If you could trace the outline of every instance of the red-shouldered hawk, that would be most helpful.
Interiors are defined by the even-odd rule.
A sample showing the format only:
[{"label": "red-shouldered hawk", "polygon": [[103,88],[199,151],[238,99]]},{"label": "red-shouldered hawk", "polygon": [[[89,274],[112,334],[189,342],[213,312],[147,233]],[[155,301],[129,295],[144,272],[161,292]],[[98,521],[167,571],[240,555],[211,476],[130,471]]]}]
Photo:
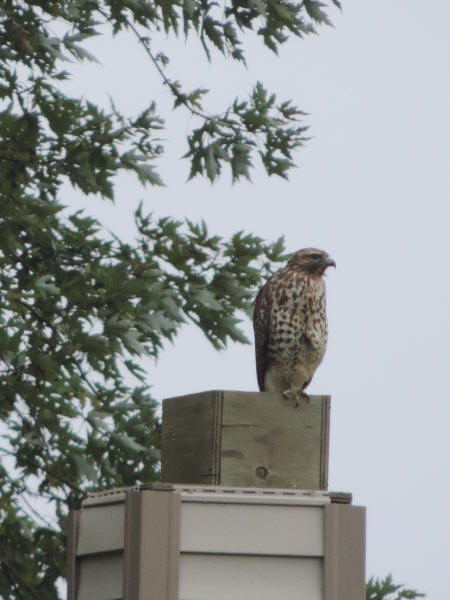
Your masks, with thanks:
[{"label": "red-shouldered hawk", "polygon": [[301,397],[308,397],[303,390],[310,382],[315,371],[323,359],[327,342],[326,298],[325,283],[322,276],[329,266],[337,266],[326,252],[313,248],[306,248],[296,252],[290,259],[285,267],[270,277],[256,297],[253,321],[254,325],[257,377],[260,391],[270,391],[283,392],[284,397],[294,397],[298,403]]}]

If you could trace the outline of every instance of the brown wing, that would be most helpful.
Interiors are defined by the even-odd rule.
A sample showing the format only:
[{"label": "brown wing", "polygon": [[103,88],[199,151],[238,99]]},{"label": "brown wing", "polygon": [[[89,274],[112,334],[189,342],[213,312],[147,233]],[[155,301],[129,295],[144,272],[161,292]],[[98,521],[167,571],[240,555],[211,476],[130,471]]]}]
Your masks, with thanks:
[{"label": "brown wing", "polygon": [[257,378],[260,391],[264,391],[264,382],[268,364],[268,354],[267,350],[270,332],[271,309],[272,303],[270,285],[268,281],[259,292],[254,301],[254,308],[253,321],[255,341],[255,351]]}]

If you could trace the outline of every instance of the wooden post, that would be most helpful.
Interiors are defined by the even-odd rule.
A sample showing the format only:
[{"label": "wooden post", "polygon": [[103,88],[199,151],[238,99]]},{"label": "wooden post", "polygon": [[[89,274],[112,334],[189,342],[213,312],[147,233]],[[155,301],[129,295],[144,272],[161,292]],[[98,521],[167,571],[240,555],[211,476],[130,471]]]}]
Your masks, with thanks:
[{"label": "wooden post", "polygon": [[244,487],[292,488],[318,490],[327,490],[330,396],[310,396],[310,402],[296,407],[294,400],[285,400],[281,394],[267,392],[209,391],[163,400],[162,441],[162,481],[178,484],[205,484]]},{"label": "wooden post", "polygon": [[224,391],[209,391],[163,401],[162,476],[164,483],[113,490],[90,495],[70,521],[68,582],[69,600],[212,600],[257,598],[261,600],[304,598],[311,600],[363,600],[365,596],[365,508],[351,505],[351,494],[327,492],[328,450],[330,397],[312,395],[308,404],[297,407],[280,394]]}]

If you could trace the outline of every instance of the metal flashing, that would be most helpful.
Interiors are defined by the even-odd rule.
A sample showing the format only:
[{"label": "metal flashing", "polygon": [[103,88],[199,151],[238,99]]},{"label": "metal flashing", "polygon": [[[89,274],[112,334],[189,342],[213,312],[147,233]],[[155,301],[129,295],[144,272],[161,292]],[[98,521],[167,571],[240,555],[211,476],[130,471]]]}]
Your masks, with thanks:
[{"label": "metal flashing", "polygon": [[261,502],[269,504],[322,504],[329,503],[350,504],[353,496],[349,493],[315,490],[263,488],[198,485],[192,485],[153,483],[123,488],[115,488],[106,492],[98,492],[89,494],[82,504],[83,508],[98,504],[111,504],[124,502],[127,492],[160,491],[175,491],[181,494],[182,501],[195,502],[235,502],[244,503]]}]

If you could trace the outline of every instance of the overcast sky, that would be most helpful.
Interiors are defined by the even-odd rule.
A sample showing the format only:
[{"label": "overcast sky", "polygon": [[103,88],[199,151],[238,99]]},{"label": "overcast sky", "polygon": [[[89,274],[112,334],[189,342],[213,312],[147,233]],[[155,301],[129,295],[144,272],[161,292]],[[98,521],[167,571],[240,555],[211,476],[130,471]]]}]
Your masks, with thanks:
[{"label": "overcast sky", "polygon": [[[319,36],[289,43],[277,58],[251,41],[247,70],[219,58],[210,65],[202,59],[200,46],[163,41],[167,53],[175,53],[168,72],[189,85],[214,88],[209,108],[217,112],[238,93],[244,95],[258,78],[282,98],[290,98],[307,112],[313,138],[296,156],[298,167],[287,182],[268,178],[258,169],[250,183],[231,186],[227,173],[215,187],[201,180],[186,184],[188,163],[178,159],[185,150],[183,136],[191,128],[187,115],[164,111],[170,120],[166,157],[160,165],[168,187],[143,190],[129,177],[119,180],[117,206],[94,201],[83,202],[119,235],[132,236],[132,212],[141,198],[150,212],[206,220],[211,231],[227,236],[241,228],[272,240],[284,234],[289,252],[310,245],[327,250],[338,264],[328,275],[329,344],[327,354],[308,391],[332,394],[330,489],[353,492],[354,502],[368,507],[367,573],[383,576],[392,571],[395,580],[424,591],[433,600],[448,598],[450,543],[450,481],[449,400],[450,208],[449,204],[450,72],[449,3],[443,0],[377,0],[344,0],[343,13],[331,12],[335,28],[321,28]],[[181,334],[174,345],[167,348],[156,366],[149,363],[149,377],[156,399],[211,389],[257,390],[252,346],[230,345],[225,352],[217,353],[192,327]],[[72,85],[87,97],[106,101],[109,93],[121,109],[138,112],[152,98],[166,106],[173,101],[159,83],[147,58],[124,38],[96,48],[103,66],[83,67]],[[74,193],[66,194],[73,207],[81,204]]]}]

